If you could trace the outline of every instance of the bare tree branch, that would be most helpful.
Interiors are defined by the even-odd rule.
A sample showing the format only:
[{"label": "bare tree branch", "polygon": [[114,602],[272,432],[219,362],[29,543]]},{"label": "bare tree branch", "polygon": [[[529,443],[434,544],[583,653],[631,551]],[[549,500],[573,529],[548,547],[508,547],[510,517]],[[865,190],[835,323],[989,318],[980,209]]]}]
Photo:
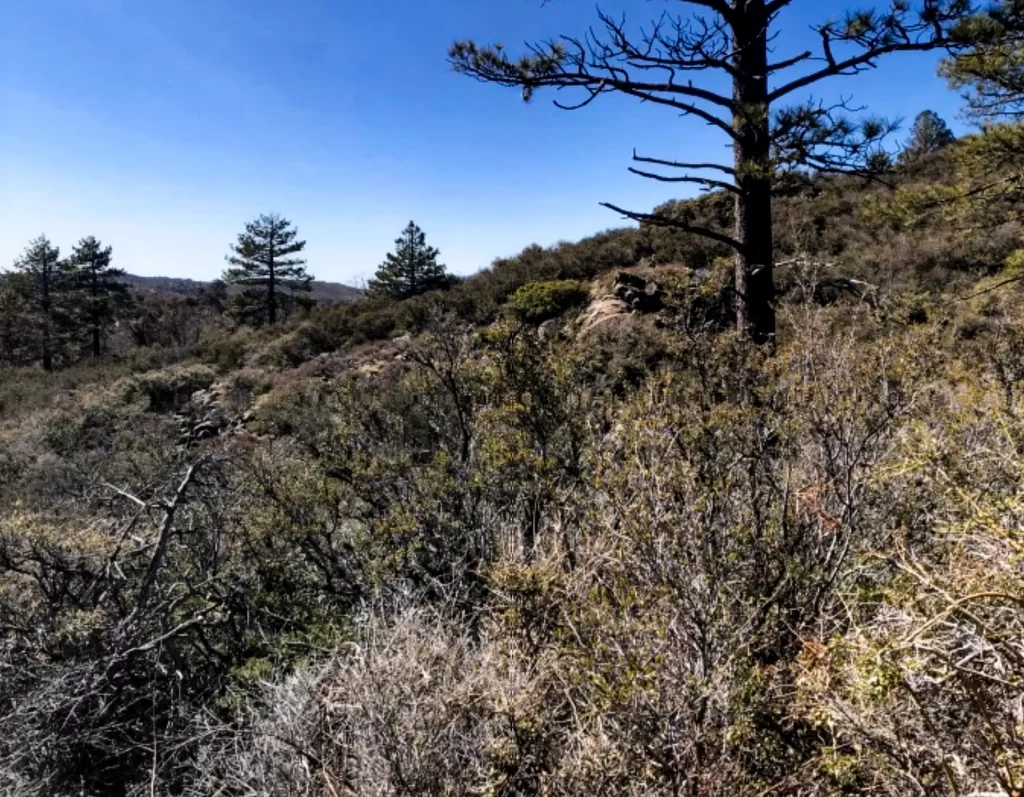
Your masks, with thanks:
[{"label": "bare tree branch", "polygon": [[[850,14],[842,24],[829,23],[816,28],[821,40],[821,54],[816,60],[824,62],[824,66],[778,87],[770,92],[769,102],[774,102],[800,89],[810,86],[830,77],[854,75],[875,67],[877,59],[886,55],[904,52],[922,52],[957,44],[949,26],[965,15],[972,7],[968,0],[955,0],[942,8],[937,0],[926,0],[915,14],[908,5],[895,4],[888,13],[866,12]],[[844,58],[836,57],[835,46],[845,44],[860,48],[860,52]],[[786,65],[791,66],[808,59],[801,56]]]},{"label": "bare tree branch", "polygon": [[718,180],[687,175],[675,176],[667,176],[641,170],[634,167],[629,167],[628,171],[636,175],[661,182],[672,183],[686,183],[702,185],[707,189],[720,189],[741,196],[743,191],[733,184]]},{"label": "bare tree branch", "polygon": [[674,168],[697,170],[716,170],[730,175],[735,176],[736,172],[734,168],[722,164],[708,163],[695,163],[675,161],[645,156],[637,155],[634,149],[633,161]]},{"label": "bare tree branch", "polygon": [[619,213],[624,217],[638,222],[650,224],[656,226],[673,228],[707,238],[724,244],[738,251],[742,251],[743,243],[725,233],[697,225],[691,225],[683,221],[659,214],[645,213],[627,210],[607,202],[603,202],[599,205]]},{"label": "bare tree branch", "polygon": [[203,455],[200,459],[188,468],[171,501],[164,504],[164,515],[157,537],[156,548],[145,576],[140,587],[134,614],[144,609],[149,601],[152,589],[162,567],[168,545],[172,534],[176,512],[185,499],[186,492],[196,473],[209,460],[209,455]]}]

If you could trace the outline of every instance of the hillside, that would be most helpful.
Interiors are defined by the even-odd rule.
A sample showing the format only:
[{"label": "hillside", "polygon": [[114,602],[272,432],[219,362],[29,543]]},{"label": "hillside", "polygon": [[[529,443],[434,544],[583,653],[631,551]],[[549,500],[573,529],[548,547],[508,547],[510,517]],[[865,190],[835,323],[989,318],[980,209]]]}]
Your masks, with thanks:
[{"label": "hillside", "polygon": [[[17,107],[6,142],[21,148],[10,180],[19,208],[4,218],[9,235],[35,234],[0,278],[0,797],[1024,797],[1024,0],[892,0],[869,4],[752,0],[666,0],[660,10],[535,8],[263,3],[70,4],[59,17],[15,2],[3,92]],[[467,277],[450,274],[435,240],[552,236],[600,196],[612,229],[499,258]],[[364,290],[313,280],[306,257],[333,247],[382,252],[397,212],[404,225]],[[197,252],[195,263],[225,258],[221,280],[123,276],[144,235],[147,251]],[[657,208],[607,171],[634,144],[623,178],[659,191]],[[534,106],[523,114],[475,93],[496,87]],[[936,74],[959,99],[933,92]],[[915,115],[905,135],[891,116]]]},{"label": "hillside", "polygon": [[[124,280],[135,289],[157,293],[184,296],[194,296],[210,286],[210,282],[179,278],[146,276],[127,274]],[[310,295],[313,300],[320,304],[354,301],[364,295],[361,290],[339,283],[313,281],[311,284],[312,290]],[[239,292],[239,287],[228,285],[229,296]]]},{"label": "hillside", "polygon": [[[1015,212],[981,235],[951,214],[907,213],[913,197],[949,187],[953,148],[877,181],[820,177],[778,198],[778,345],[757,347],[736,336],[728,253],[688,233],[650,225],[606,231],[578,242],[530,248],[452,286],[400,301],[378,295],[314,308],[278,325],[251,328],[225,316],[189,281],[157,282],[99,360],[0,368],[0,793],[7,795],[559,795],[928,795],[1008,794],[1024,775],[1019,710],[1024,673],[1024,494],[1024,307]],[[662,208],[691,222],[729,224],[732,202],[717,192]]]}]

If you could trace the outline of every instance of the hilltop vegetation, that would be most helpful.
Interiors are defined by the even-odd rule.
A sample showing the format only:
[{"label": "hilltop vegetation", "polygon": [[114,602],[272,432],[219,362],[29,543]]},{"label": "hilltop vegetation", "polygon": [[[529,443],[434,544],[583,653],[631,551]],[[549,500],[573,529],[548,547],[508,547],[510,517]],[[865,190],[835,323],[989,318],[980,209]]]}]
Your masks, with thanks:
[{"label": "hilltop vegetation", "polygon": [[[693,230],[735,227],[736,196],[725,188],[655,208],[641,224],[550,247],[533,246],[464,280],[447,275],[419,229],[410,224],[363,299],[324,307],[272,296],[268,263],[286,259],[287,279],[307,284],[294,234],[271,254],[262,234],[289,222],[262,216],[237,242],[243,311],[216,288],[177,298],[152,295],[90,315],[79,268],[39,242],[32,264],[57,274],[60,302],[26,311],[17,293],[0,292],[0,628],[0,793],[17,797],[92,795],[469,795],[518,796],[1019,795],[1024,787],[1021,692],[1024,687],[1024,281],[1018,194],[1024,167],[1021,126],[1010,116],[953,142],[934,116],[921,116],[901,156],[874,159],[869,173],[791,172],[773,175],[773,337],[765,342],[741,324],[734,248]],[[995,80],[1007,112],[1019,51],[1008,17],[975,21],[975,49],[943,68],[991,102]],[[46,317],[51,370],[45,370],[39,320]],[[91,352],[96,317],[105,331],[100,357]]]},{"label": "hilltop vegetation", "polygon": [[[141,292],[148,292],[166,295],[192,296],[210,288],[209,282],[184,278],[149,276],[126,274],[123,280],[131,287]],[[364,293],[357,288],[339,283],[314,281],[310,283],[310,298],[317,303],[324,304],[353,300],[361,297]],[[236,289],[229,285],[227,293],[231,295]]]}]

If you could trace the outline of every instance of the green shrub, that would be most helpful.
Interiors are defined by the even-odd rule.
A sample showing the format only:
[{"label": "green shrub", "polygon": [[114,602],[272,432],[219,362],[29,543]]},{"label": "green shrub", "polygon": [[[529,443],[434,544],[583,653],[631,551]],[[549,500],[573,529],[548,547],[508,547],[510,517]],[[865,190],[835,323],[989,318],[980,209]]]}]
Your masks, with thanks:
[{"label": "green shrub", "polygon": [[237,412],[243,412],[249,409],[257,398],[269,392],[273,386],[273,381],[269,375],[259,369],[243,369],[233,373],[224,380],[223,400],[229,408]]},{"label": "green shrub", "polygon": [[[194,357],[195,352],[188,347],[144,346],[133,346],[126,347],[122,352],[117,354],[115,361],[119,371],[130,374],[157,370],[190,360]],[[96,363],[89,363],[87,367],[96,368]]]},{"label": "green shrub", "polygon": [[10,367],[0,367],[0,418],[13,419],[51,405],[54,401],[75,391],[95,385],[107,384],[132,371],[121,363],[85,363],[50,373],[45,372],[34,366]]},{"label": "green shrub", "polygon": [[510,310],[518,318],[529,323],[539,323],[558,316],[570,309],[584,303],[589,295],[579,282],[568,280],[533,282],[522,286],[514,294],[508,304]]},{"label": "green shrub", "polygon": [[129,403],[145,396],[148,410],[155,412],[169,412],[178,410],[187,402],[195,391],[209,388],[216,379],[216,373],[210,366],[194,364],[177,366],[145,373],[132,377],[125,381],[124,400]]},{"label": "green shrub", "polygon": [[308,345],[308,340],[297,331],[293,331],[276,338],[255,352],[251,358],[252,365],[258,368],[292,368],[313,357],[316,353],[312,347]]},{"label": "green shrub", "polygon": [[205,347],[204,358],[222,371],[229,371],[240,367],[244,364],[256,341],[256,335],[251,329],[243,328],[230,335],[210,341]]}]

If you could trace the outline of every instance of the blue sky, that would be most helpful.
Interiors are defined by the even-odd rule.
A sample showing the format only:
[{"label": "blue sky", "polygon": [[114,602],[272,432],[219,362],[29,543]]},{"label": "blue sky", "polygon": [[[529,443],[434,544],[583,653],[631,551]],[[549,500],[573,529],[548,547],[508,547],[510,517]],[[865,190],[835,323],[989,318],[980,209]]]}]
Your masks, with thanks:
[{"label": "blue sky", "polygon": [[[559,33],[579,33],[595,18],[593,0],[393,0],[371,3],[335,0],[3,0],[0,10],[0,268],[12,263],[28,240],[44,232],[64,250],[89,233],[114,246],[117,265],[135,273],[211,279],[220,274],[228,246],[248,218],[274,210],[294,220],[307,243],[308,268],[320,279],[351,282],[369,278],[409,219],[417,220],[454,272],[471,273],[532,243],[552,244],[623,224],[600,201],[645,209],[683,192],[627,174],[631,151],[696,160],[728,158],[722,139],[698,121],[611,97],[574,113],[556,110],[543,92],[527,105],[515,90],[483,85],[452,73],[445,59],[448,44],[461,37],[515,44]],[[880,114],[911,120],[921,109],[934,108],[954,126],[959,101],[935,75],[936,55],[905,55],[882,61],[878,70],[856,78],[836,78],[816,91],[827,100],[842,94]],[[777,43],[780,54],[814,43],[808,25],[848,7],[839,0],[795,0]],[[676,2],[610,0],[602,8],[625,11],[638,23]]]}]

